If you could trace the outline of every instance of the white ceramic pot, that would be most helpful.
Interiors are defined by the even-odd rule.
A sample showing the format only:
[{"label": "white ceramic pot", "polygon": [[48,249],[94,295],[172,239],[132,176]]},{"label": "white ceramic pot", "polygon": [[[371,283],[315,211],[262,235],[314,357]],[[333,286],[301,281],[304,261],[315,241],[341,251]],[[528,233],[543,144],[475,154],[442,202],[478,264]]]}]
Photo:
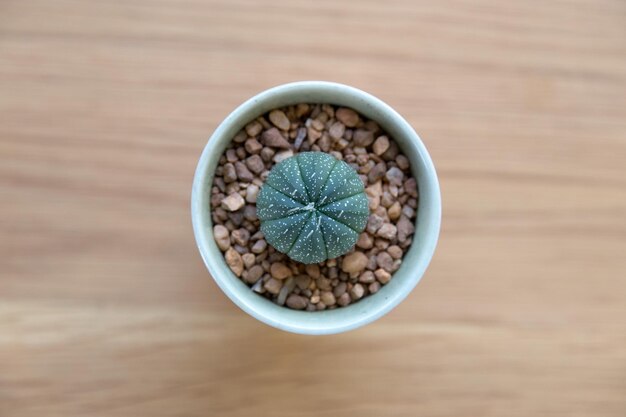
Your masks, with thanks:
[{"label": "white ceramic pot", "polygon": [[[317,81],[305,81],[281,85],[267,90],[253,97],[234,110],[217,128],[206,145],[198,163],[193,183],[191,202],[192,223],[199,251],[211,275],[223,292],[240,308],[260,321],[283,330],[298,333],[316,335],[344,332],[367,324],[381,317],[400,303],[419,282],[432,258],[439,235],[441,216],[441,201],[439,185],[434,165],[422,141],[407,121],[389,106],[374,96],[352,87],[336,83]],[[413,242],[403,260],[401,267],[394,274],[392,280],[376,293],[346,307],[318,312],[297,311],[277,305],[254,292],[230,271],[213,237],[210,202],[210,192],[215,169],[222,154],[233,137],[248,123],[269,110],[299,103],[326,103],[352,108],[366,117],[375,120],[396,142],[410,161],[412,172],[418,183],[419,199]]]}]

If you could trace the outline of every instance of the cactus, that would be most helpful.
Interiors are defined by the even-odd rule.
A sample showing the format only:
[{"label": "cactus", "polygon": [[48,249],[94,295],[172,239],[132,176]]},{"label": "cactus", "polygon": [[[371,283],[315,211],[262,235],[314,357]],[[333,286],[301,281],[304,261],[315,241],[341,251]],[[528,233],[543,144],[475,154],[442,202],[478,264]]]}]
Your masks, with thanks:
[{"label": "cactus", "polygon": [[369,206],[362,181],[352,167],[328,154],[320,152],[304,152],[285,160],[273,167],[259,194],[257,201],[257,215],[261,222],[261,229],[269,244],[295,261],[307,264],[317,263],[340,256],[352,248],[366,225],[369,213]]}]

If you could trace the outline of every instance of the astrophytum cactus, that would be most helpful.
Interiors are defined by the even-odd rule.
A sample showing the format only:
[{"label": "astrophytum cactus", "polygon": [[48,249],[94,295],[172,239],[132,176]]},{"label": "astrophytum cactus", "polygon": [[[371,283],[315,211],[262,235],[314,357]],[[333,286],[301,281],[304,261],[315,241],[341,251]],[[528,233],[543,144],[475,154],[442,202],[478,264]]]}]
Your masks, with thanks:
[{"label": "astrophytum cactus", "polygon": [[257,215],[261,222],[261,229],[268,243],[294,260],[306,264],[316,263],[342,255],[353,247],[368,221],[369,208],[362,181],[352,167],[328,154],[320,152],[304,152],[285,160],[273,167],[259,194],[257,201]]}]

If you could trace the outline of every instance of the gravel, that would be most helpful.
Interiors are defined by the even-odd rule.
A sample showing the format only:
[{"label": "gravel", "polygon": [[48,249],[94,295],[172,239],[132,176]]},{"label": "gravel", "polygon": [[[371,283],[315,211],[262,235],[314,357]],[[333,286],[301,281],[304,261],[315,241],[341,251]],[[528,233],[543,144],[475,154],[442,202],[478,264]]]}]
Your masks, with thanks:
[{"label": "gravel", "polygon": [[[417,183],[411,174],[409,161],[399,150],[398,146],[375,122],[363,118],[352,109],[304,103],[273,110],[247,124],[244,129],[236,134],[230,147],[221,156],[211,189],[211,199],[214,238],[230,269],[256,292],[278,304],[295,310],[318,311],[343,307],[376,293],[392,279],[412,241],[418,194]],[[267,244],[261,231],[255,205],[259,191],[273,165],[297,153],[308,151],[323,151],[347,162],[358,172],[364,183],[370,207],[370,216],[365,230],[350,253],[318,264],[304,265],[293,261]]]},{"label": "gravel", "polygon": [[387,136],[381,136],[377,138],[373,144],[372,148],[374,153],[379,156],[389,149],[390,143],[389,145],[389,140]]},{"label": "gravel", "polygon": [[222,200],[221,207],[229,211],[233,212],[238,210],[244,206],[245,202],[243,198],[240,194],[236,193],[231,193],[230,195]]},{"label": "gravel", "polygon": [[292,276],[292,270],[284,264],[279,262],[276,262],[271,264],[270,271],[271,276],[276,279],[282,280]]},{"label": "gravel", "polygon": [[368,257],[362,252],[356,251],[345,256],[341,265],[342,270],[347,273],[351,274],[356,273],[363,271],[366,267],[368,262]]},{"label": "gravel", "polygon": [[236,276],[241,276],[244,269],[243,261],[240,254],[236,250],[231,247],[225,253],[225,259],[230,268]]},{"label": "gravel", "polygon": [[220,250],[225,251],[229,249],[231,245],[230,244],[230,239],[229,230],[225,226],[221,225],[216,225],[214,228],[214,237],[218,246]]}]

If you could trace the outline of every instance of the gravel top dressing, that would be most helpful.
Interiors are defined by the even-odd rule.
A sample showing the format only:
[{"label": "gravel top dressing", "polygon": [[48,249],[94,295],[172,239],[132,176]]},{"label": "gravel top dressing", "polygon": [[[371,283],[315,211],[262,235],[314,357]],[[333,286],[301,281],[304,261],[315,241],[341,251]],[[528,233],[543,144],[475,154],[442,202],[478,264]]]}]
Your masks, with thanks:
[{"label": "gravel top dressing", "polygon": [[376,292],[391,280],[412,240],[418,195],[416,181],[411,175],[409,162],[392,139],[387,136],[374,121],[367,120],[351,109],[322,104],[302,104],[273,110],[251,122],[236,135],[220,160],[211,189],[211,204],[215,239],[230,269],[256,292],[278,304],[297,310],[318,311],[346,306]]}]

